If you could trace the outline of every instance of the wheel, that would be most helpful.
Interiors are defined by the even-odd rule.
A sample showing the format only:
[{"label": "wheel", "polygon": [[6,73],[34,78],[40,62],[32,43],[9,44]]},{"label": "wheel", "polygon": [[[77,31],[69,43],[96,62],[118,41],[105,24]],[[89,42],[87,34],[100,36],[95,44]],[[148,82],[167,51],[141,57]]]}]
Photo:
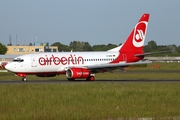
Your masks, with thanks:
[{"label": "wheel", "polygon": [[22,82],[23,80],[24,82],[28,80],[26,78],[22,78]]},{"label": "wheel", "polygon": [[89,76],[89,77],[85,79],[88,81],[94,81],[95,80],[94,76]]}]

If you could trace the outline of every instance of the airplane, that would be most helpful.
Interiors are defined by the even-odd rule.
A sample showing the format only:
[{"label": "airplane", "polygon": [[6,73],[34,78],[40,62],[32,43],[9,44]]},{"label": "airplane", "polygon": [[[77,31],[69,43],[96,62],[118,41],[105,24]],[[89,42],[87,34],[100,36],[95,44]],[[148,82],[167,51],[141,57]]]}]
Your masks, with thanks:
[{"label": "airplane", "polygon": [[150,53],[144,53],[143,50],[146,33],[150,14],[147,13],[143,14],[138,22],[126,40],[122,45],[107,51],[95,52],[60,52],[54,53],[52,52],[32,54],[28,54],[16,57],[9,63],[5,66],[6,69],[16,74],[17,76],[22,77],[22,81],[27,81],[26,75],[35,75],[39,77],[53,77],[57,75],[64,74],[65,74],[68,80],[72,81],[76,79],[85,79],[89,81],[94,81],[95,79],[95,75],[96,73],[105,72],[111,72],[116,69],[119,69],[124,70],[125,67],[132,65],[144,64],[153,63],[150,61],[143,61],[144,56]]}]

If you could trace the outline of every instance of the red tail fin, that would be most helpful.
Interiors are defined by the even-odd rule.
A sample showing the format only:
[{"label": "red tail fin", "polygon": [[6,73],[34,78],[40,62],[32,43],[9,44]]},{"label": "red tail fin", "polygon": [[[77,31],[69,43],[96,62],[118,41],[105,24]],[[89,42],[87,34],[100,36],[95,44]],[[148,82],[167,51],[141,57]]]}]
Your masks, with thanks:
[{"label": "red tail fin", "polygon": [[136,25],[134,29],[133,29],[131,33],[125,42],[119,50],[119,51],[124,53],[125,52],[133,52],[137,54],[137,53],[141,54],[139,53],[143,53],[144,39],[145,41],[146,32],[149,18],[149,14],[143,14],[139,21]]},{"label": "red tail fin", "polygon": [[[135,26],[135,28],[134,28],[129,36],[125,42],[120,46],[110,50],[108,51],[119,51],[119,54],[117,58],[113,61],[110,63],[117,63],[122,61],[129,62],[136,62],[143,59],[144,57],[143,53],[144,42],[146,34],[147,27],[149,18],[149,14],[143,14],[139,21]],[[140,53],[140,56],[137,56],[137,54],[139,55]]]}]

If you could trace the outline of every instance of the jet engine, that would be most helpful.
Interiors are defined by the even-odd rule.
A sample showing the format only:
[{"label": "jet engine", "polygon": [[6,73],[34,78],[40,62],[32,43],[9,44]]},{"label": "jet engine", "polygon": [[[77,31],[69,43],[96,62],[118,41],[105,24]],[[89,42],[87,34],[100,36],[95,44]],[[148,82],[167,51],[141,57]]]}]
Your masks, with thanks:
[{"label": "jet engine", "polygon": [[71,68],[67,70],[66,73],[67,78],[73,79],[80,78],[88,78],[90,75],[90,71],[86,68]]}]

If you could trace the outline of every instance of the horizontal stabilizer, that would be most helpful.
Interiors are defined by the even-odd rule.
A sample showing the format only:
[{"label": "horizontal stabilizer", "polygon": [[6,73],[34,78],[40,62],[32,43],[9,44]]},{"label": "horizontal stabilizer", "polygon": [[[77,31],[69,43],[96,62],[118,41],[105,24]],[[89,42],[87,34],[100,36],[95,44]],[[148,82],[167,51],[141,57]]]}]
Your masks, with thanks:
[{"label": "horizontal stabilizer", "polygon": [[158,52],[152,52],[139,54],[135,54],[135,57],[146,56],[146,55],[157,54],[162,53],[173,52],[171,51],[160,51]]}]

